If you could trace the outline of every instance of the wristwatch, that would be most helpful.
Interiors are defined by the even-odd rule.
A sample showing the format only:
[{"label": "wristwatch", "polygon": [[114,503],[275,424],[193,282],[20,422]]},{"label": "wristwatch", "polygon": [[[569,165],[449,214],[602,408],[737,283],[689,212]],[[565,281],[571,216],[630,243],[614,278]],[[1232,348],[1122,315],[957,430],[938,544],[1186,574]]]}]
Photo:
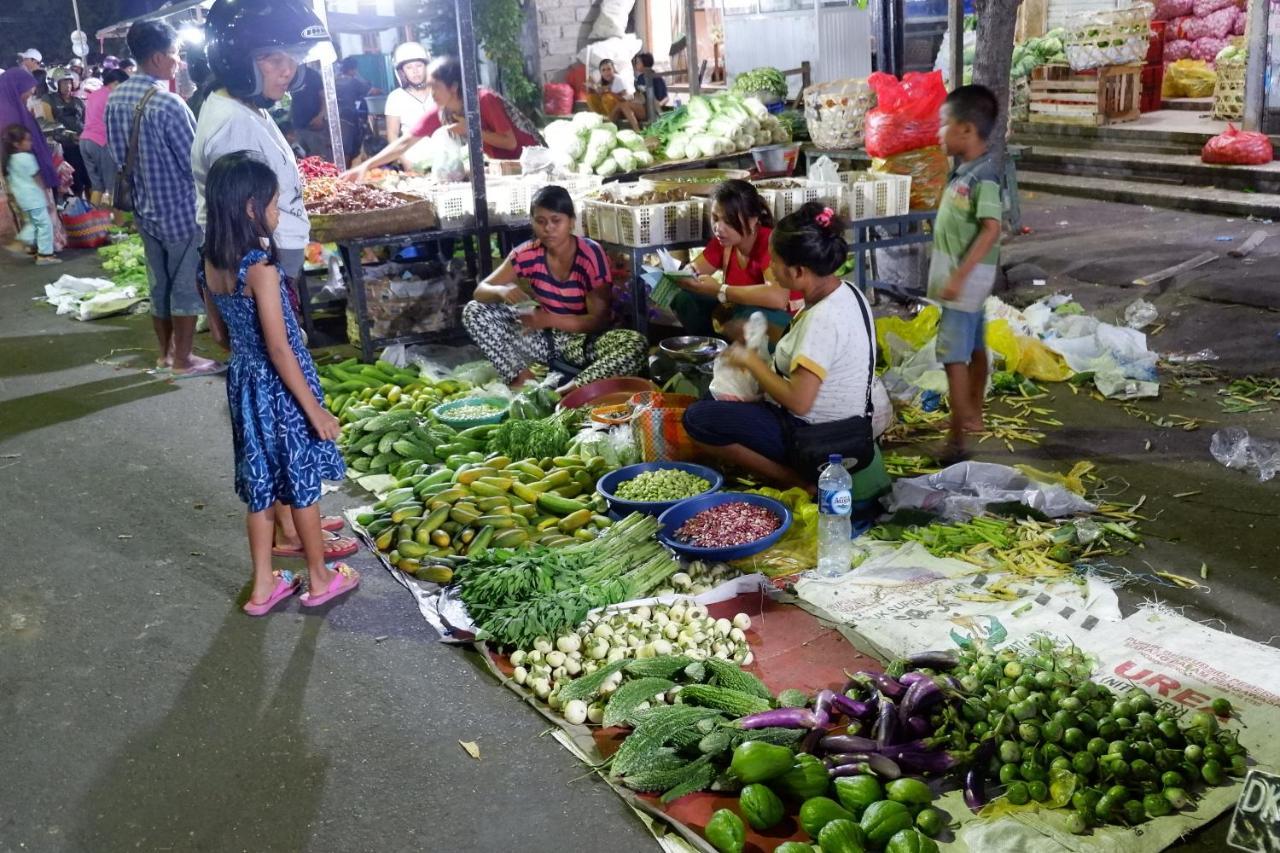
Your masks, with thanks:
[{"label": "wristwatch", "polygon": [[718,301],[722,304],[727,304],[728,283],[721,283],[717,296]]}]

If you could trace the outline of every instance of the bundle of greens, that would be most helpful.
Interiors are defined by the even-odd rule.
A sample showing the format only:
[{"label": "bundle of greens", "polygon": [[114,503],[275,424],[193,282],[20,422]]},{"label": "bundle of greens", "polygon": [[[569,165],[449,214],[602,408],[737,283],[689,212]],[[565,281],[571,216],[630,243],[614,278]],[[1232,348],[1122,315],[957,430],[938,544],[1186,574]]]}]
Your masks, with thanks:
[{"label": "bundle of greens", "polygon": [[527,646],[539,637],[553,637],[577,626],[595,608],[643,597],[675,573],[679,564],[656,540],[658,519],[644,514],[631,514],[592,541],[555,550],[539,547],[518,553],[502,549],[487,552],[458,569],[459,595],[479,630],[477,639],[491,639],[504,646]]},{"label": "bundle of greens", "polygon": [[489,439],[488,448],[489,453],[499,453],[514,459],[541,459],[563,455],[573,436],[571,430],[576,430],[582,416],[577,410],[566,410],[542,419],[531,419],[509,418],[497,427]]},{"label": "bundle of greens", "polygon": [[760,93],[772,96],[780,100],[787,98],[788,90],[785,76],[778,69],[770,67],[760,67],[736,76],[731,91],[744,97]]},{"label": "bundle of greens", "polygon": [[102,261],[103,269],[115,284],[123,286],[130,285],[139,286],[143,292],[149,290],[146,269],[145,255],[140,236],[134,233],[127,240],[102,246],[97,251]]}]

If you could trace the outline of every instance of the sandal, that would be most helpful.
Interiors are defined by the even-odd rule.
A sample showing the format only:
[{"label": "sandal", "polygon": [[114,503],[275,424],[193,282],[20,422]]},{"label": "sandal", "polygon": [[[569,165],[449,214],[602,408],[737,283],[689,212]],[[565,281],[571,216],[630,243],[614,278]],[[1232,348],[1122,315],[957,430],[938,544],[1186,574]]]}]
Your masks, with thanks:
[{"label": "sandal", "polygon": [[[340,537],[329,535],[324,541],[324,558],[326,562],[340,559],[354,555],[360,549],[357,540],[350,537]],[[272,552],[273,556],[282,557],[305,558],[305,550],[301,547],[295,548],[273,547]]]},{"label": "sandal", "polygon": [[321,530],[327,532],[337,532],[343,529],[346,521],[340,516],[322,516],[321,521]]},{"label": "sandal", "polygon": [[301,578],[286,570],[274,572],[278,580],[275,588],[267,600],[261,603],[252,602],[252,598],[243,605],[242,610],[250,616],[259,617],[267,615],[277,604],[298,592],[301,586]]},{"label": "sandal", "polygon": [[314,595],[309,591],[301,596],[301,606],[306,607],[317,607],[354,590],[360,584],[360,574],[343,562],[335,565],[337,576],[331,580],[328,589],[322,594]]}]

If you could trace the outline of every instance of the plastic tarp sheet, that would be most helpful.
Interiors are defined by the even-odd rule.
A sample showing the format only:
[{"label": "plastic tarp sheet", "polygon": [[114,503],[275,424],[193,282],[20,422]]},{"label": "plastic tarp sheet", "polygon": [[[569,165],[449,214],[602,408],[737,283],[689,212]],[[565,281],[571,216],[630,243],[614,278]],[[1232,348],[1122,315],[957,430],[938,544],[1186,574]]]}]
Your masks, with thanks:
[{"label": "plastic tarp sheet", "polygon": [[92,320],[128,311],[148,298],[143,289],[135,285],[120,286],[109,280],[98,278],[82,278],[64,274],[53,283],[45,285],[45,301],[54,307],[58,315],[70,314],[77,320]]},{"label": "plastic tarp sheet", "polygon": [[935,473],[912,478],[897,479],[894,484],[890,511],[905,509],[919,509],[935,513],[950,521],[964,521],[981,514],[988,504],[1016,502],[1054,518],[1092,511],[1096,507],[1062,485],[1038,482],[1019,470],[999,464],[969,461],[956,464]]}]

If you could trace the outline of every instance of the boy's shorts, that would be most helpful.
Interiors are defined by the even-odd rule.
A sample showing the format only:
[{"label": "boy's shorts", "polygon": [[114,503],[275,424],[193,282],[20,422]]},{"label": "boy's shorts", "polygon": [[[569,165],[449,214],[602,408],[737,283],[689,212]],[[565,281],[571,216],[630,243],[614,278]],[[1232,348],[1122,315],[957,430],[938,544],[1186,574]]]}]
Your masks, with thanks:
[{"label": "boy's shorts", "polygon": [[970,363],[974,352],[985,348],[985,317],[983,311],[971,312],[959,311],[943,307],[936,345],[936,354],[940,362],[944,364]]}]

